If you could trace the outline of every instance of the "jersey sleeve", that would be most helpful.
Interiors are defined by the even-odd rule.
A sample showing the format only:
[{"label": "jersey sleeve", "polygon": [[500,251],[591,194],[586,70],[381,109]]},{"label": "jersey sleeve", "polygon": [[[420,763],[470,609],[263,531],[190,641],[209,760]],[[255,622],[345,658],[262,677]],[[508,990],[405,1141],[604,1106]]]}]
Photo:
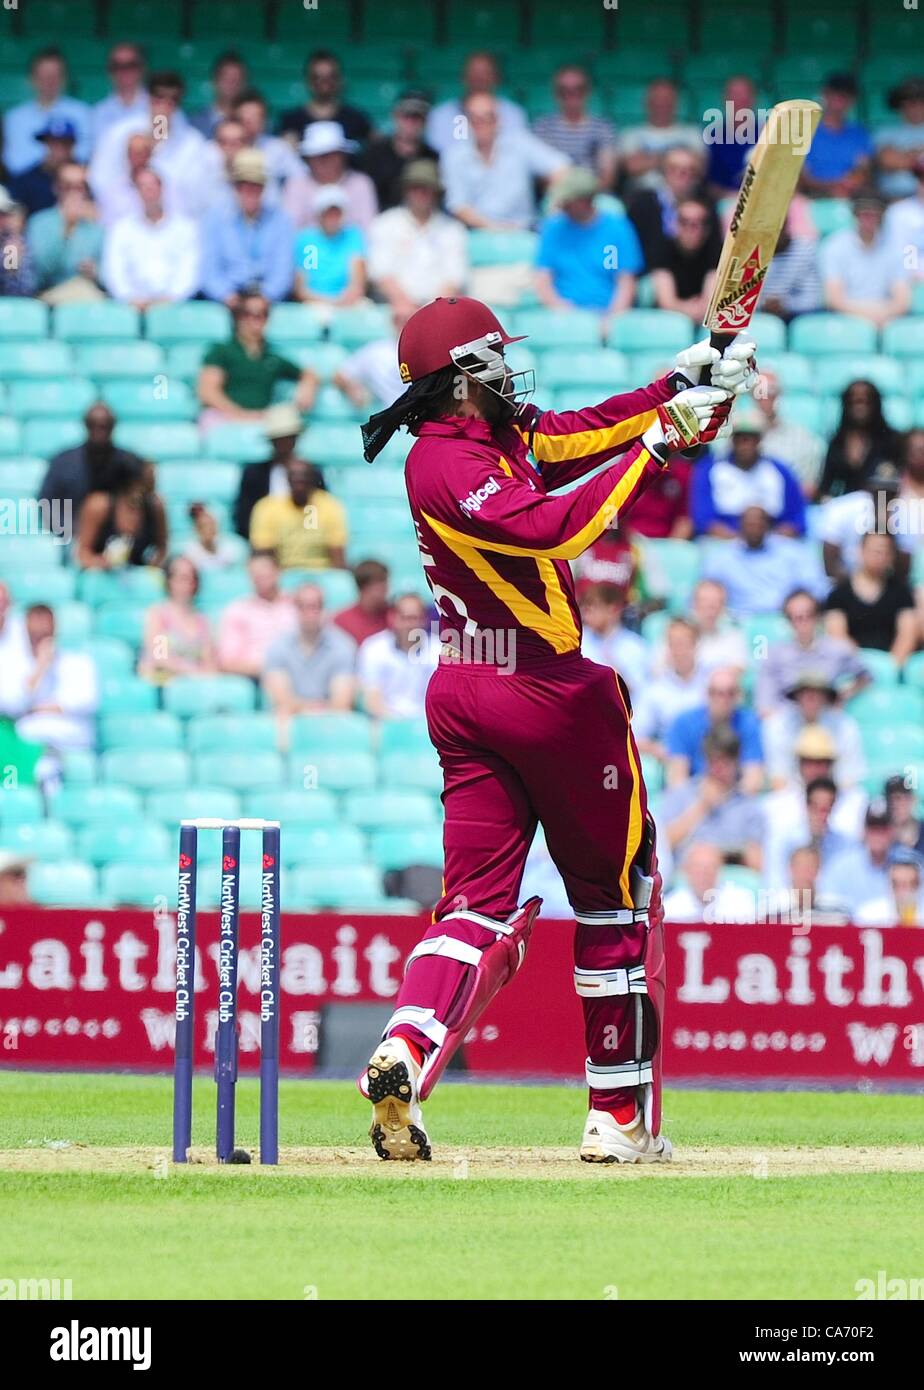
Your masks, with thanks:
[{"label": "jersey sleeve", "polygon": [[634,500],[662,470],[662,465],[638,442],[613,466],[565,496],[550,497],[530,487],[528,482],[509,476],[480,456],[460,453],[451,471],[437,475],[431,496],[419,498],[420,511],[428,524],[441,539],[457,551],[460,547],[517,556],[570,560],[580,555]]},{"label": "jersey sleeve", "polygon": [[648,386],[610,397],[598,405],[564,412],[537,411],[530,422],[521,431],[547,485],[554,489],[579,478],[633,445],[655,420],[655,407],[673,397],[674,391],[667,376]]}]

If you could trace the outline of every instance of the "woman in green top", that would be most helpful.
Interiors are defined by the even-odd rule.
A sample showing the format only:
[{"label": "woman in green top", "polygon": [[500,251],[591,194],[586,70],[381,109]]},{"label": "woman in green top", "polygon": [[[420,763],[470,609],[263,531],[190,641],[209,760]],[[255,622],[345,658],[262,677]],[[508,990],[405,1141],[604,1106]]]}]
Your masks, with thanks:
[{"label": "woman in green top", "polygon": [[261,294],[244,292],[233,309],[234,332],[227,342],[214,345],[205,355],[198,382],[198,394],[204,409],[199,424],[205,429],[215,424],[240,421],[261,422],[265,411],[272,402],[277,382],[297,381],[294,403],[300,411],[307,412],[312,408],[319,382],[317,375],[310,368],[300,369],[297,364],[275,352],[267,341],[266,331],[270,304]]}]

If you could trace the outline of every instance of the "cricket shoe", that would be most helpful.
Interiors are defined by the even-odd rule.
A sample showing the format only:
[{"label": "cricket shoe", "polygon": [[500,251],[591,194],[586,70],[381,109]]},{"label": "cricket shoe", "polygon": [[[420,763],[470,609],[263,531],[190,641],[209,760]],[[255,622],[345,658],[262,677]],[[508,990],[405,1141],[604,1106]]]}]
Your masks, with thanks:
[{"label": "cricket shoe", "polygon": [[373,1147],[381,1159],[416,1160],[431,1160],[431,1149],[418,1097],[417,1080],[420,1069],[404,1039],[398,1035],[384,1039],[376,1048],[359,1083],[360,1089],[373,1103],[372,1123],[369,1132]]},{"label": "cricket shoe", "polygon": [[663,1135],[654,1136],[646,1129],[643,1112],[637,1111],[633,1120],[625,1125],[619,1124],[610,1112],[591,1109],[587,1116],[579,1157],[583,1162],[604,1163],[649,1163],[670,1161],[672,1154],[671,1142]]}]

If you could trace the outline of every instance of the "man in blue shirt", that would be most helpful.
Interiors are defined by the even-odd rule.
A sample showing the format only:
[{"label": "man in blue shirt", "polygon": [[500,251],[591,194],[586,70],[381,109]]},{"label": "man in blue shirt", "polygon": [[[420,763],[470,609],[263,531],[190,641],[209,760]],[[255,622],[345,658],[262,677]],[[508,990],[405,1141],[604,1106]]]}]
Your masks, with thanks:
[{"label": "man in blue shirt", "polygon": [[738,670],[730,667],[716,669],[711,673],[707,688],[707,703],[681,713],[669,724],[666,734],[668,786],[677,786],[704,772],[706,767],[705,736],[713,729],[729,725],[740,742],[740,761],[741,767],[740,790],[748,795],[762,791],[764,780],[764,759],[759,721],[754,712],[742,705],[742,690]]},{"label": "man in blue shirt", "polygon": [[822,90],[823,114],[804,166],[803,181],[805,190],[818,197],[851,197],[867,180],[874,151],[872,139],[865,127],[846,119],[857,98],[857,85],[850,74],[834,74],[827,79]]},{"label": "man in blue shirt", "polygon": [[587,169],[575,167],[562,175],[553,192],[553,205],[559,209],[543,223],[537,258],[537,291],[544,304],[553,309],[577,307],[614,315],[631,307],[637,278],[644,266],[640,243],[634,227],[625,215],[598,211],[595,202],[598,185],[596,176]]},{"label": "man in blue shirt", "polygon": [[751,506],[742,514],[740,539],[723,541],[716,544],[704,563],[702,577],[716,581],[725,586],[729,611],[736,617],[780,611],[787,596],[795,589],[805,589],[820,599],[826,596],[831,585],[807,542],[786,536],[770,534],[770,518],[759,506]]},{"label": "man in blue shirt", "polygon": [[744,409],[732,417],[731,449],[727,457],[701,459],[694,465],[691,490],[691,514],[696,534],[732,538],[739,533],[744,512],[749,507],[759,507],[771,520],[773,529],[782,535],[804,536],[806,518],[804,497],[796,477],[786,465],[761,452],[761,440],[765,426],[764,418],[755,410]]},{"label": "man in blue shirt", "polygon": [[266,299],[275,302],[287,296],[293,280],[292,256],[293,228],[289,219],[279,208],[266,208],[264,197],[267,174],[264,158],[259,151],[244,148],[234,158],[231,169],[236,206],[231,214],[217,209],[207,218],[203,231],[203,265],[202,292],[208,298],[233,306],[243,288],[257,286]]},{"label": "man in blue shirt", "polygon": [[738,75],[729,78],[724,87],[722,117],[718,122],[707,121],[704,130],[708,161],[707,180],[710,194],[717,200],[737,192],[748,160],[757,140],[757,99],[755,87],[750,78]]},{"label": "man in blue shirt", "polygon": [[71,122],[76,132],[75,158],[84,162],[89,156],[90,109],[85,103],[64,95],[68,75],[64,58],[59,49],[49,48],[34,54],[29,67],[29,76],[35,95],[34,100],[13,107],[4,114],[3,123],[4,135],[3,160],[11,176],[19,174],[42,160],[45,152],[38,140],[39,134],[52,118]]}]

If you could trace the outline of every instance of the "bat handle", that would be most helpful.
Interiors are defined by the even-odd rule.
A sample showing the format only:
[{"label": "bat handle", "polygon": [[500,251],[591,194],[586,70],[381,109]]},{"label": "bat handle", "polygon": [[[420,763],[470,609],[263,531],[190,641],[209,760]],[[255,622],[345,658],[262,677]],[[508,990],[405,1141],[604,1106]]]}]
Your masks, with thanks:
[{"label": "bat handle", "polygon": [[722,353],[734,336],[733,334],[723,333],[712,331],[710,334],[710,346]]}]

